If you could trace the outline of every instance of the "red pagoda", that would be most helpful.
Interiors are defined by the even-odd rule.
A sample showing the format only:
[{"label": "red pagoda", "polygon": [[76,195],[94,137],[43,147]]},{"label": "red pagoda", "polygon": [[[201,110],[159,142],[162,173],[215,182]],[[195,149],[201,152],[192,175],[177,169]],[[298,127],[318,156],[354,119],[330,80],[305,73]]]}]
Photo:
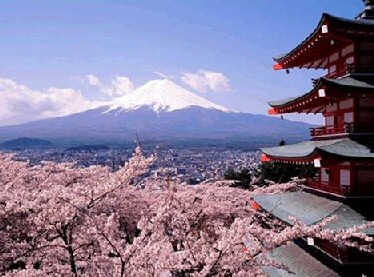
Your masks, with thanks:
[{"label": "red pagoda", "polygon": [[[275,58],[274,70],[289,70],[295,68],[320,69],[327,70],[327,75],[312,81],[313,87],[308,93],[291,98],[270,102],[269,114],[276,115],[292,113],[321,114],[324,118],[325,126],[310,129],[311,140],[296,144],[262,149],[263,154],[262,158],[263,162],[279,162],[299,165],[312,164],[318,169],[318,175],[307,180],[303,191],[270,196],[260,196],[255,199],[263,208],[286,222],[289,215],[296,216],[308,224],[313,224],[332,214],[338,214],[338,221],[329,227],[334,228],[348,228],[373,218],[374,208],[374,0],[364,0],[365,10],[353,20],[324,14],[314,31],[302,42],[291,51]],[[351,249],[346,249],[327,242],[314,241],[308,245],[305,240],[302,244],[305,249],[319,257],[325,256],[324,262],[342,275],[349,276],[373,276],[374,262],[373,256],[367,256]],[[373,230],[368,230],[367,234],[374,234]]]}]

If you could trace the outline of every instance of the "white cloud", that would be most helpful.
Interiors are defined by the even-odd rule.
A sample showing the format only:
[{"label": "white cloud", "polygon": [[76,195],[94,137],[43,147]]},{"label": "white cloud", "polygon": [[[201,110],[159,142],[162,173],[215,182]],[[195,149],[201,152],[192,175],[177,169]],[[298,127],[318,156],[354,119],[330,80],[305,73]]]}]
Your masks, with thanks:
[{"label": "white cloud", "polygon": [[100,91],[106,94],[111,97],[117,97],[125,95],[129,93],[134,90],[134,85],[132,81],[128,77],[124,76],[118,76],[113,80],[112,80],[110,85],[104,85],[98,77],[92,74],[87,74],[89,75],[86,75],[88,83],[92,86],[98,87]]},{"label": "white cloud", "polygon": [[70,88],[58,88],[52,87],[41,91],[31,89],[25,85],[19,84],[10,79],[0,78],[0,125],[4,125],[17,124],[49,117],[63,116],[96,107],[104,103],[90,101],[85,98],[80,91]]},{"label": "white cloud", "polygon": [[172,80],[176,78],[176,76],[168,74],[163,73],[158,71],[154,71],[153,73],[162,78]]},{"label": "white cloud", "polygon": [[202,92],[206,92],[209,90],[217,92],[223,92],[232,91],[229,78],[222,73],[218,72],[202,70],[199,70],[197,73],[183,72],[181,77],[181,81],[197,91]]},{"label": "white cloud", "polygon": [[117,76],[111,83],[112,85],[111,90],[111,94],[108,95],[113,96],[122,96],[127,94],[134,90],[134,85],[132,81],[127,77],[123,76]]},{"label": "white cloud", "polygon": [[96,76],[92,74],[90,74],[86,75],[86,76],[89,84],[93,86],[100,86],[101,84],[101,83],[100,79]]}]

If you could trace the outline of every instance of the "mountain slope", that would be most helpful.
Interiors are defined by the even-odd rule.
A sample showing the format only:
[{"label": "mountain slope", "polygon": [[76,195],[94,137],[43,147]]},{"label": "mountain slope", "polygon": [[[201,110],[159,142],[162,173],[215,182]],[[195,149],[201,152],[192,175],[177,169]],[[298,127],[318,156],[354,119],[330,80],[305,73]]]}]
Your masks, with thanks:
[{"label": "mountain slope", "polygon": [[168,80],[157,80],[148,83],[130,94],[115,100],[110,105],[63,117],[46,119],[15,126],[0,127],[0,142],[5,140],[23,136],[37,137],[55,141],[62,141],[67,142],[80,141],[120,143],[133,140],[136,131],[143,140],[162,140],[167,141],[191,139],[237,140],[254,140],[258,142],[278,142],[283,138],[289,141],[301,140],[308,137],[308,124],[260,115],[245,113],[232,112],[228,109],[197,96]]},{"label": "mountain slope", "polygon": [[289,140],[300,140],[308,138],[308,124],[273,118],[266,116],[243,113],[230,113],[198,107],[192,107],[170,112],[163,112],[156,114],[153,110],[144,108],[125,113],[114,110],[108,113],[106,107],[64,117],[42,120],[19,125],[0,128],[0,141],[22,136],[37,137],[50,140],[79,141],[112,142],[119,143],[125,141],[133,140],[136,131],[141,138],[149,140],[167,140],[192,138],[207,139],[255,139],[259,141],[278,141],[282,138]]}]

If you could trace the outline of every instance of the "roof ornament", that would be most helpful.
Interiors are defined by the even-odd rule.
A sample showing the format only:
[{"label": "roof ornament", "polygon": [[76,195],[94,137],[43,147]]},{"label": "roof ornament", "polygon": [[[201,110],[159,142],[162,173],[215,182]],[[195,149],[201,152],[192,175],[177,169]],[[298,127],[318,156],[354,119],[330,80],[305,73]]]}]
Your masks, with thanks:
[{"label": "roof ornament", "polygon": [[372,0],[361,0],[363,1],[365,6],[368,7],[369,6],[373,6],[374,5],[374,1]]},{"label": "roof ornament", "polygon": [[362,0],[365,6],[365,10],[360,13],[356,18],[357,20],[364,19],[369,19],[374,20],[374,0]]}]

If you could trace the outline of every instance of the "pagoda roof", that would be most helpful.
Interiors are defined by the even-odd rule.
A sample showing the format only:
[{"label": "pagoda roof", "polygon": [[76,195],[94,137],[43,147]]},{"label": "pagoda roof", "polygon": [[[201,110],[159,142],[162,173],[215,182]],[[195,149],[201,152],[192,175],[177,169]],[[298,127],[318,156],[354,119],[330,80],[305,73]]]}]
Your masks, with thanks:
[{"label": "pagoda roof", "polygon": [[[336,97],[340,95],[343,97],[347,97],[348,93],[352,93],[356,91],[361,93],[364,89],[366,93],[374,93],[374,75],[362,74],[349,74],[349,75],[336,79],[323,77],[318,80],[312,90],[304,94],[297,96],[274,101],[267,103],[274,109],[269,110],[269,114],[287,113],[298,112],[305,110],[322,112],[324,110],[318,107],[327,103],[332,96]],[[331,95],[329,89],[334,89],[335,92],[340,89],[344,90],[344,94],[337,94]],[[319,91],[323,88],[324,90],[323,95],[319,95]],[[349,92],[346,90],[349,89]]]},{"label": "pagoda roof", "polygon": [[[326,68],[328,56],[336,51],[333,45],[339,45],[339,47],[352,43],[354,39],[366,37],[374,40],[374,20],[366,19],[348,19],[324,13],[321,18],[317,26],[309,36],[297,46],[289,52],[277,56],[273,58],[277,63],[274,67],[276,70],[296,67],[317,68]],[[334,44],[331,43],[331,39],[334,39]],[[338,43],[335,43],[335,39]]]},{"label": "pagoda roof", "polygon": [[290,273],[284,270],[275,268],[276,267],[264,266],[263,268],[266,273],[271,277],[317,277],[323,276],[328,277],[339,277],[340,275],[329,268],[316,259],[308,253],[292,242],[286,245],[281,246],[275,249],[270,255],[270,259],[271,259],[281,264],[286,266],[292,273]]},{"label": "pagoda roof", "polygon": [[[335,201],[309,193],[302,191],[297,191],[295,192],[289,192],[273,194],[265,194],[255,195],[254,199],[262,208],[288,224],[293,225],[293,221],[290,220],[290,217],[294,217],[309,225],[317,224],[326,218],[331,216],[336,215],[337,219],[331,222],[324,227],[334,230],[348,229],[356,225],[368,223],[365,217],[350,207],[340,202]],[[374,229],[371,228],[364,231],[367,235],[374,235]]]},{"label": "pagoda roof", "polygon": [[368,159],[366,158],[374,159],[374,144],[371,139],[369,142],[360,142],[353,140],[350,138],[343,138],[341,139],[324,140],[314,141],[307,141],[296,144],[269,148],[262,148],[261,151],[271,160],[287,160],[289,159],[306,160],[310,161],[322,154],[329,154],[349,158],[361,158]]},{"label": "pagoda roof", "polygon": [[329,85],[333,85],[350,88],[363,89],[374,89],[374,75],[357,74],[352,74],[338,79],[332,78],[324,78],[326,77],[321,78],[324,84]]}]

